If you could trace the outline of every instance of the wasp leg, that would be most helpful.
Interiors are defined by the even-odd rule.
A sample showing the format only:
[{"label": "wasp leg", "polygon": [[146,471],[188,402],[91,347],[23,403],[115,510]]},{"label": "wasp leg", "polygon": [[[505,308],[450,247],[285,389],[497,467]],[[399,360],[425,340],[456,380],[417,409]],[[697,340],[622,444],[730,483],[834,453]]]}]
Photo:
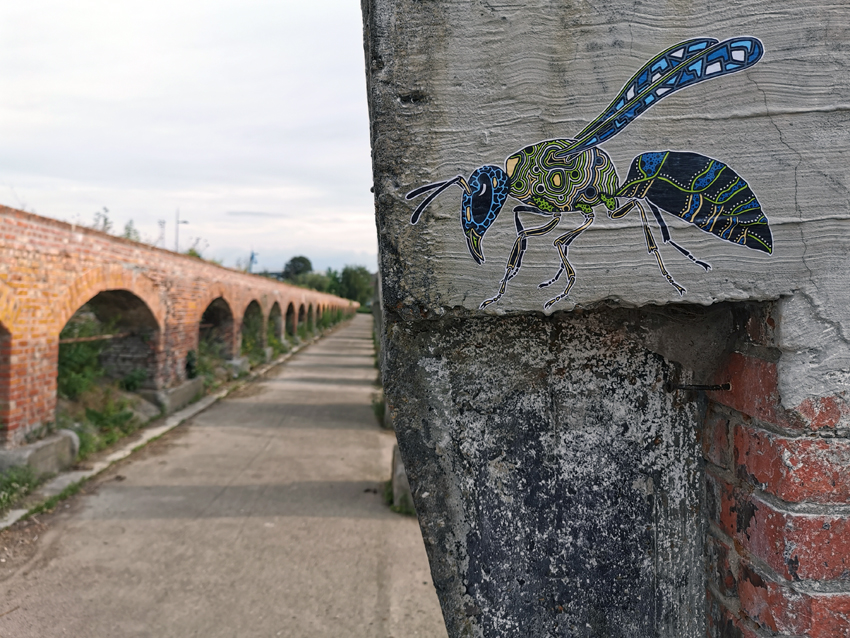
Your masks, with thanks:
[{"label": "wasp leg", "polygon": [[653,235],[652,235],[648,220],[644,208],[638,203],[638,208],[640,212],[645,235],[648,254],[654,254],[661,272],[672,286],[676,289],[681,297],[686,292],[685,288],[678,284],[666,270]]},{"label": "wasp leg", "polygon": [[609,218],[614,219],[620,219],[628,215],[635,206],[636,202],[634,200],[629,202],[623,206],[615,210],[609,210],[608,213]]},{"label": "wasp leg", "polygon": [[670,244],[691,261],[705,269],[705,271],[709,271],[713,268],[709,263],[696,259],[692,253],[675,242],[671,240],[669,229],[662,216],[660,211],[651,201],[647,200],[650,208],[662,233],[662,239],[665,244]]},{"label": "wasp leg", "polygon": [[[544,304],[544,309],[548,309],[556,303],[567,297],[576,279],[576,274],[568,259],[568,253],[570,244],[594,222],[594,215],[591,208],[584,212],[585,219],[584,223],[575,229],[557,238],[552,244],[558,249],[562,264],[558,272],[551,282],[545,283],[548,285],[558,279],[562,272],[566,272],[567,278],[567,283],[564,292],[551,299]],[[538,286],[544,288],[544,283]]]},{"label": "wasp leg", "polygon": [[553,218],[544,225],[528,229],[524,229],[518,213],[524,212],[546,216],[553,215],[539,209],[527,206],[518,206],[514,208],[517,237],[506,264],[505,275],[501,282],[497,295],[481,303],[479,310],[499,300],[505,293],[507,284],[520,270],[523,255],[527,247],[527,237],[545,235],[555,228],[560,221],[560,213],[555,213]]}]

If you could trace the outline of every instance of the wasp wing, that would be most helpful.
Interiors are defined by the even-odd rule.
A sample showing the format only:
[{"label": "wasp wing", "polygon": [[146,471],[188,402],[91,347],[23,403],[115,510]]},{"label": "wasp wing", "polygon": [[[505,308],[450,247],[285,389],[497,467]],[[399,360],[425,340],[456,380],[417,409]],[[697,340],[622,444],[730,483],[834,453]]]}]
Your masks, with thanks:
[{"label": "wasp wing", "polygon": [[684,62],[703,52],[709,47],[718,43],[716,38],[698,38],[681,42],[656,55],[634,74],[608,106],[600,115],[574,138],[581,139],[601,122],[610,118],[637,95],[641,94],[654,82]]},{"label": "wasp wing", "polygon": [[[716,43],[693,55],[661,75],[651,75],[648,79],[648,84],[635,84],[633,77],[625,87],[625,95],[621,93],[616,101],[593,123],[584,129],[571,145],[559,153],[558,157],[566,157],[596,146],[613,137],[653,105],[662,99],[680,90],[707,80],[714,79],[752,67],[760,60],[764,52],[763,44],[758,38],[742,36]],[[629,90],[639,86],[645,87],[628,99]],[[654,61],[662,55],[669,56],[678,50],[675,46],[673,52],[661,54]],[[638,74],[638,80],[642,78],[641,73],[646,70],[646,65]]]}]

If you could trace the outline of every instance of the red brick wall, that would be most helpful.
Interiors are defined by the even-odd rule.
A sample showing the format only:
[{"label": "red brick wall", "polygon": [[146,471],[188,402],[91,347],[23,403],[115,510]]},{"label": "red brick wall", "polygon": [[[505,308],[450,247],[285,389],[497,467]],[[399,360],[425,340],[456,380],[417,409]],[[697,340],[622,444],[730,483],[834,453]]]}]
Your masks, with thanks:
[{"label": "red brick wall", "polygon": [[740,348],[730,355],[716,380],[732,382],[732,391],[711,393],[708,414],[701,433],[706,469],[706,503],[708,515],[707,562],[709,573],[709,635],[713,638],[788,636],[816,638],[850,637],[850,442],[839,428],[846,420],[848,408],[842,397],[828,397],[810,401],[789,411],[782,407],[777,386],[777,352],[772,347],[773,318],[756,313],[747,323]]},{"label": "red brick wall", "polygon": [[155,348],[155,385],[169,388],[184,381],[186,352],[197,347],[198,325],[205,309],[216,297],[224,297],[234,316],[233,351],[238,352],[242,315],[251,301],[257,301],[266,319],[273,304],[338,308],[353,312],[358,306],[346,300],[221,267],[197,259],[4,207],[0,207],[0,336],[8,332],[7,339],[0,338],[0,445],[14,445],[22,441],[26,432],[54,419],[59,332],[77,309],[104,290],[128,290],[145,302],[158,323],[159,338]]}]

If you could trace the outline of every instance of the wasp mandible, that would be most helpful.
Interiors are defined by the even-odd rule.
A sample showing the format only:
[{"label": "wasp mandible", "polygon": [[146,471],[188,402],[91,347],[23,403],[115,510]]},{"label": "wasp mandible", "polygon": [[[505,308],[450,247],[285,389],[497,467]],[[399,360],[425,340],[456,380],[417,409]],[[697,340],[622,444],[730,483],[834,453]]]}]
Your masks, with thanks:
[{"label": "wasp mandible", "polygon": [[[621,219],[637,208],[640,215],[648,254],[654,255],[661,273],[681,296],[687,291],[667,272],[649,223],[650,212],[661,232],[663,244],[669,244],[690,260],[708,271],[712,267],[672,240],[662,212],[674,215],[723,240],[772,254],[772,233],[756,197],[746,181],[724,163],[696,153],[668,151],[642,153],[633,159],[625,183],[621,185],[612,159],[598,146],[617,134],[649,108],[675,92],[698,83],[748,69],[761,60],[764,50],[761,40],[746,36],[719,41],[713,38],[689,39],[661,52],[636,72],[605,110],[573,139],[546,140],[523,148],[507,158],[504,169],[493,165],[480,166],[467,179],[462,174],[446,181],[428,184],[408,192],[407,200],[433,190],[414,210],[410,222],[416,224],[425,208],[441,193],[455,184],[462,189],[460,218],[470,254],[479,265],[485,262],[482,247],[483,236],[496,219],[509,196],[523,203],[513,208],[517,235],[497,294],[479,305],[481,309],[501,299],[508,282],[519,272],[529,237],[544,236],[556,228],[565,213],[580,213],[584,220],[575,228],[557,237],[553,243],[559,254],[560,266],[553,278],[539,285],[539,289],[552,285],[566,272],[565,290],[545,303],[545,310],[568,296],[577,274],[568,258],[569,246],[594,222],[594,207],[603,204],[610,219]],[[525,228],[520,214],[549,218],[544,224]]]}]

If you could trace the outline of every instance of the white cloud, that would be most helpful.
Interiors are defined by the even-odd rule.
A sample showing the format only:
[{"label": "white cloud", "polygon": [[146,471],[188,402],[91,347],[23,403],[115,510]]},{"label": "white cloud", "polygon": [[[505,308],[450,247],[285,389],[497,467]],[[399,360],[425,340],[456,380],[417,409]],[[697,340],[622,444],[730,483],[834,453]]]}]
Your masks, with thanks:
[{"label": "white cloud", "polygon": [[[167,219],[166,235],[172,247],[175,209],[191,223],[181,228],[182,237],[201,237],[210,243],[206,253],[231,259],[255,249],[269,269],[293,254],[307,254],[318,268],[338,267],[355,259],[374,270],[376,255],[360,9],[352,0],[324,0],[308,3],[273,0],[164,1],[32,0],[0,6],[0,186],[0,203],[18,207],[24,204],[44,216],[89,222],[94,212],[107,205],[119,227],[132,218],[144,235],[158,235],[157,219]],[[229,211],[266,212],[265,216],[232,216]]]}]

